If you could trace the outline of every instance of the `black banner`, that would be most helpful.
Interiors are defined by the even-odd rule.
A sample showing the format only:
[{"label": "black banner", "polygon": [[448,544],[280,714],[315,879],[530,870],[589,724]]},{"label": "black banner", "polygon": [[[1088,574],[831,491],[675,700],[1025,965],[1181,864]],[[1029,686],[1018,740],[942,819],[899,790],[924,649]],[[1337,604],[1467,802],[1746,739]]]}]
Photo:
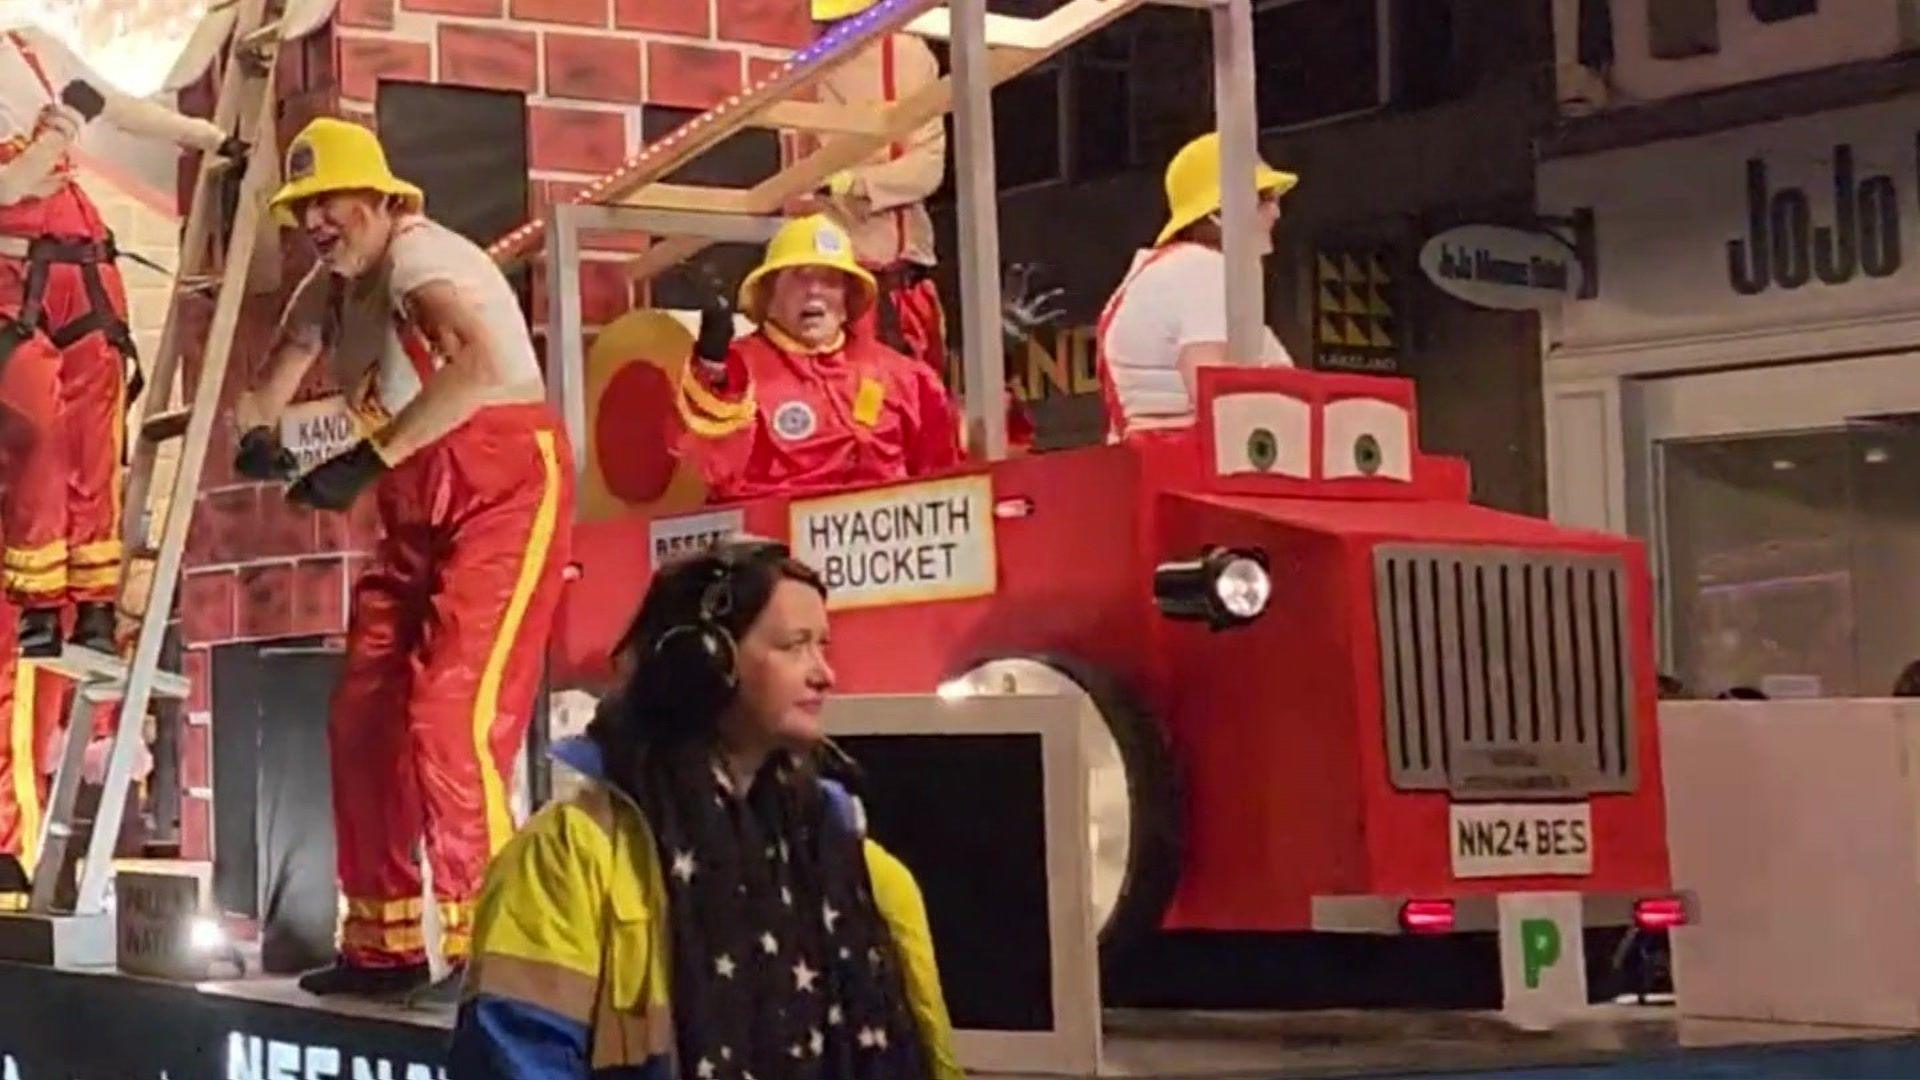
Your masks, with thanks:
[{"label": "black banner", "polygon": [[448,1030],[426,1023],[384,1021],[238,998],[188,985],[149,981],[111,974],[78,974],[0,963],[0,1076],[8,1080],[408,1080],[444,1080]]}]

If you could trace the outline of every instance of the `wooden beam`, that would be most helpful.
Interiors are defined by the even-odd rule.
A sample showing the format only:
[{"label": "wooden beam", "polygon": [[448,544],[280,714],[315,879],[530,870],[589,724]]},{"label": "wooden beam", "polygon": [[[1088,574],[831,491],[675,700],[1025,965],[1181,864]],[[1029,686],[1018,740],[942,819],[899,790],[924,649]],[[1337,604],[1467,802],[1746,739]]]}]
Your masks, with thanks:
[{"label": "wooden beam", "polygon": [[[890,143],[907,139],[917,130],[953,109],[954,87],[951,74],[884,109],[875,110],[879,118],[878,131],[828,135],[815,150],[750,189],[755,206],[778,208],[792,198],[818,189],[832,174],[861,164]],[[1142,6],[1148,0],[1072,0],[1038,23],[1047,24],[1047,49],[1002,48],[989,50],[988,65],[992,85],[999,85],[1035,67],[1051,55]],[[629,272],[636,281],[644,281],[704,249],[711,242],[688,237],[657,245],[629,265]]]},{"label": "wooden beam", "polygon": [[646,252],[628,264],[628,272],[631,279],[637,282],[644,282],[668,270],[690,258],[711,245],[715,241],[702,237],[684,235],[661,239],[649,247]]},{"label": "wooden beam", "polygon": [[765,214],[777,210],[777,204],[767,205],[756,199],[750,189],[654,182],[618,198],[609,201],[606,205],[651,209],[749,215]]},{"label": "wooden beam", "polygon": [[755,121],[760,126],[823,134],[878,135],[882,133],[883,118],[879,108],[786,100],[770,104]]}]

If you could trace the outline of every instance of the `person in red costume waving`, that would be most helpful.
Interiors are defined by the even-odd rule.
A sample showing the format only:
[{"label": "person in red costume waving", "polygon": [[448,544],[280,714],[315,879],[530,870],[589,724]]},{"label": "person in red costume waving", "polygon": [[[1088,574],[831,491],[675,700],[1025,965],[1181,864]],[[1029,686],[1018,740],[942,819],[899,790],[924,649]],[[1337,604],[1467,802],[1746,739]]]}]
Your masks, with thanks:
[{"label": "person in red costume waving", "polygon": [[113,652],[114,610],[121,572],[119,471],[125,426],[126,370],[134,351],[113,237],[74,174],[73,148],[86,124],[97,118],[134,135],[240,158],[246,148],[213,124],[119,92],[38,31],[14,30],[0,36],[0,121],[10,133],[0,145],[0,441],[8,458],[0,521],[5,544],[0,569],[7,599],[20,609],[19,653],[37,659],[61,654],[61,608],[74,604],[73,644]]},{"label": "person in red costume waving", "polygon": [[712,499],[724,501],[772,494],[801,495],[862,484],[906,479],[951,467],[960,460],[957,418],[937,373],[867,336],[848,336],[847,327],[875,303],[876,282],[855,259],[849,234],[823,214],[789,221],[771,241],[762,264],[746,277],[739,292],[739,307],[759,328],[755,334],[732,341],[732,312],[723,302],[704,310],[700,338],[676,400],[683,429],[677,451],[698,463]]}]

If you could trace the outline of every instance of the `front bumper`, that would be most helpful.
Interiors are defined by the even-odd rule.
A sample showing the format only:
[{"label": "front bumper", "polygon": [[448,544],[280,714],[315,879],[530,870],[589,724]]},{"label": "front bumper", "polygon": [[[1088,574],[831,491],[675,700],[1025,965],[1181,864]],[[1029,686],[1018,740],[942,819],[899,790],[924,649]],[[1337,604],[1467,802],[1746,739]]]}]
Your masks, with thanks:
[{"label": "front bumper", "polygon": [[[1325,933],[1398,935],[1412,933],[1402,924],[1401,913],[1408,900],[1447,900],[1453,902],[1453,933],[1497,932],[1499,927],[1498,893],[1475,893],[1462,895],[1433,894],[1418,896],[1352,895],[1344,896],[1315,896],[1312,901],[1312,930]],[[1590,928],[1626,927],[1634,925],[1635,905],[1640,900],[1677,897],[1684,903],[1687,926],[1699,922],[1698,898],[1689,891],[1672,890],[1637,892],[1582,892],[1583,925]]]}]

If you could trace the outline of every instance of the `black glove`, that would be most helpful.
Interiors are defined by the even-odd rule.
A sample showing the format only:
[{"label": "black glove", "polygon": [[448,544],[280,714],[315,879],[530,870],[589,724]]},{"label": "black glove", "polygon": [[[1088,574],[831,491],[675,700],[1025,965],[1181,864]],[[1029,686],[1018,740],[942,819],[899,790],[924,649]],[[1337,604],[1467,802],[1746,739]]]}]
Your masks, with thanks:
[{"label": "black glove", "polygon": [[317,467],[290,487],[286,496],[290,502],[319,509],[341,511],[348,509],[362,491],[387,471],[388,466],[368,440],[363,439],[347,452]]},{"label": "black glove", "polygon": [[251,145],[234,134],[226,138],[215,150],[216,154],[235,162],[243,162],[251,151]]},{"label": "black glove", "polygon": [[734,319],[732,307],[723,297],[714,296],[702,306],[699,331],[695,347],[695,357],[710,364],[724,364],[734,337]]},{"label": "black glove", "polygon": [[100,92],[89,84],[80,80],[72,80],[62,90],[60,96],[61,101],[82,115],[84,119],[90,121],[98,117],[104,109],[106,100]]},{"label": "black glove", "polygon": [[256,480],[273,481],[290,479],[297,471],[298,464],[295,456],[281,445],[277,436],[271,428],[263,425],[254,427],[245,432],[239,441],[234,468],[239,475]]}]

